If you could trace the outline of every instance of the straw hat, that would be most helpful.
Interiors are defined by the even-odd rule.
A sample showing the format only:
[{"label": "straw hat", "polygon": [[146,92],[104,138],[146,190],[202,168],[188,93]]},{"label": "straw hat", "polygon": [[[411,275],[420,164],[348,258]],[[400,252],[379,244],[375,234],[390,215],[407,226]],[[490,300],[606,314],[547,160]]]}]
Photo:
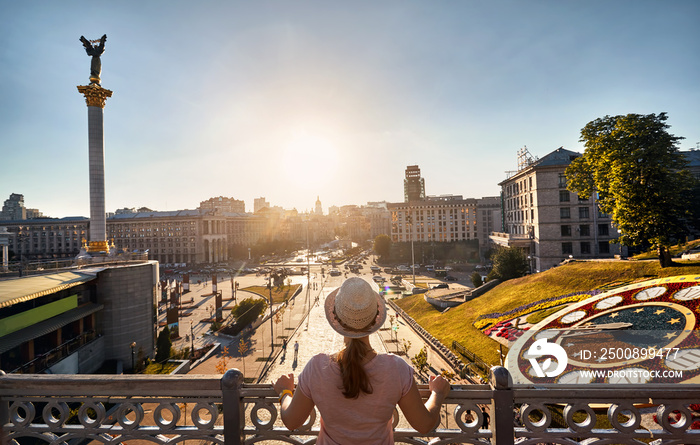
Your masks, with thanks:
[{"label": "straw hat", "polygon": [[369,283],[358,277],[351,277],[344,282],[341,287],[329,294],[325,302],[325,312],[327,320],[334,330],[345,337],[356,338],[364,337],[376,331],[384,324],[387,314],[385,301],[378,293],[374,291]]}]

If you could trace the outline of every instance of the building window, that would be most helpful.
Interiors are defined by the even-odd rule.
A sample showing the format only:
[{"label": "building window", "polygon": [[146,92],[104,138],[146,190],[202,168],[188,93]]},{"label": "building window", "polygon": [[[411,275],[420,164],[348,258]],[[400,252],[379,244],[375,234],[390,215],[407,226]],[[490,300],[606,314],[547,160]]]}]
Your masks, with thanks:
[{"label": "building window", "polygon": [[559,187],[562,188],[566,188],[567,184],[566,176],[564,173],[560,173],[559,176]]},{"label": "building window", "polygon": [[560,218],[563,219],[569,219],[570,217],[570,208],[566,207],[562,208],[560,208]]},{"label": "building window", "polygon": [[600,254],[609,254],[610,252],[610,245],[609,243],[605,241],[601,241],[600,243],[599,241],[599,250]]},{"label": "building window", "polygon": [[588,225],[581,225],[579,226],[580,236],[590,236],[590,226]]},{"label": "building window", "polygon": [[560,190],[559,195],[559,201],[562,202],[569,202],[570,200],[570,193],[566,190]]},{"label": "building window", "polygon": [[571,226],[569,225],[561,225],[561,236],[571,236]]},{"label": "building window", "polygon": [[581,254],[589,254],[591,253],[590,244],[589,242],[581,242],[580,245]]},{"label": "building window", "polygon": [[562,243],[562,254],[566,254],[569,255],[573,253],[573,244],[570,242],[566,242]]},{"label": "building window", "polygon": [[608,236],[609,234],[609,226],[606,224],[599,224],[598,227],[598,234],[601,236]]},{"label": "building window", "polygon": [[587,207],[579,207],[579,218],[582,219],[588,219],[589,217],[589,208]]}]

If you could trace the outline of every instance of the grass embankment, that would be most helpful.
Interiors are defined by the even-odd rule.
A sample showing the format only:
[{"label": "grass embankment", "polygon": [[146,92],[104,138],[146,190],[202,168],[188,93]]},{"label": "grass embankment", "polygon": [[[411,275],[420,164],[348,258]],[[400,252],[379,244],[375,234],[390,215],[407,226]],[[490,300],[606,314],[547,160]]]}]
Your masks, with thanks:
[{"label": "grass embankment", "polygon": [[[695,247],[700,246],[700,240],[694,240],[687,243],[680,244],[676,245],[670,247],[669,250],[672,256],[675,256],[687,250],[689,250]],[[631,258],[638,259],[658,259],[658,254],[657,250],[652,250],[634,256]]]},{"label": "grass embankment", "polygon": [[[272,286],[272,296],[273,304],[280,304],[290,299],[301,286],[300,284],[290,285],[285,285],[280,287],[276,286]],[[259,295],[267,301],[270,299],[270,290],[265,286],[252,286],[241,289]]]},{"label": "grass embankment", "polygon": [[574,262],[539,273],[501,283],[489,292],[475,299],[442,313],[424,300],[423,295],[417,295],[394,301],[428,331],[445,345],[450,347],[455,339],[490,364],[498,364],[498,353],[499,343],[482,334],[473,324],[479,315],[497,312],[505,312],[526,304],[544,299],[577,292],[617,287],[630,282],[648,280],[661,277],[692,274],[700,274],[700,262],[677,262],[677,266],[661,269],[657,261],[602,261],[600,262]]}]

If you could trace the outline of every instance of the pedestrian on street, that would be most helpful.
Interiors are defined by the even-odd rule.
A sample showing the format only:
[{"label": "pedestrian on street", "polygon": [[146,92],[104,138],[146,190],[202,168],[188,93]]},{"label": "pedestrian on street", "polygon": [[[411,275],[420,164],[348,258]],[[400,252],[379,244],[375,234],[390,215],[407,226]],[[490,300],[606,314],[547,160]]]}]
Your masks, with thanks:
[{"label": "pedestrian on street", "polygon": [[297,361],[298,357],[298,352],[299,346],[298,341],[295,341],[294,348],[294,361]]},{"label": "pedestrian on street", "polygon": [[486,412],[485,407],[483,407],[481,408],[482,414],[482,418],[483,418],[482,422],[482,426],[481,429],[488,429],[490,421],[490,417],[488,413]]},{"label": "pedestrian on street", "polygon": [[393,443],[392,415],[397,403],[412,427],[422,434],[431,431],[440,420],[440,408],[450,389],[449,383],[441,376],[430,377],[429,388],[432,395],[423,403],[410,365],[394,354],[378,354],[370,345],[369,336],[383,326],[386,318],[386,302],[362,277],[351,277],[327,297],[324,305],[326,317],[332,329],[344,336],[345,349],[333,354],[320,353],[311,358],[299,376],[298,390],[294,393],[294,374],[280,376],[273,385],[280,396],[280,414],[286,427],[293,430],[301,426],[314,408],[318,407],[322,420],[316,444],[320,445],[343,443],[382,444]]},{"label": "pedestrian on street", "polygon": [[283,338],[283,349],[285,352],[286,355],[287,343],[287,339],[285,338]]}]

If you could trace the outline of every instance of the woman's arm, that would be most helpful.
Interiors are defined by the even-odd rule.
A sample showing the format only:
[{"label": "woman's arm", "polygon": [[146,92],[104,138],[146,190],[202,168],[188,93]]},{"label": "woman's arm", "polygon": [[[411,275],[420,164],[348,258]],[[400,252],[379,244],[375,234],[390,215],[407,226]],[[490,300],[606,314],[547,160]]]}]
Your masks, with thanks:
[{"label": "woman's arm", "polygon": [[441,376],[433,377],[431,375],[429,385],[431,394],[427,401],[423,404],[415,379],[408,393],[399,400],[399,406],[410,425],[422,434],[428,433],[435,428],[438,423],[440,416],[440,409],[443,401],[449,393],[450,389],[449,383]]},{"label": "woman's arm", "polygon": [[292,392],[294,396],[290,396],[285,392],[280,402],[280,410],[281,418],[286,427],[291,431],[296,429],[303,425],[305,421],[309,416],[314,407],[313,401],[307,397],[300,391],[294,392],[294,374],[282,375],[273,385],[278,394],[282,394],[286,390]]}]

